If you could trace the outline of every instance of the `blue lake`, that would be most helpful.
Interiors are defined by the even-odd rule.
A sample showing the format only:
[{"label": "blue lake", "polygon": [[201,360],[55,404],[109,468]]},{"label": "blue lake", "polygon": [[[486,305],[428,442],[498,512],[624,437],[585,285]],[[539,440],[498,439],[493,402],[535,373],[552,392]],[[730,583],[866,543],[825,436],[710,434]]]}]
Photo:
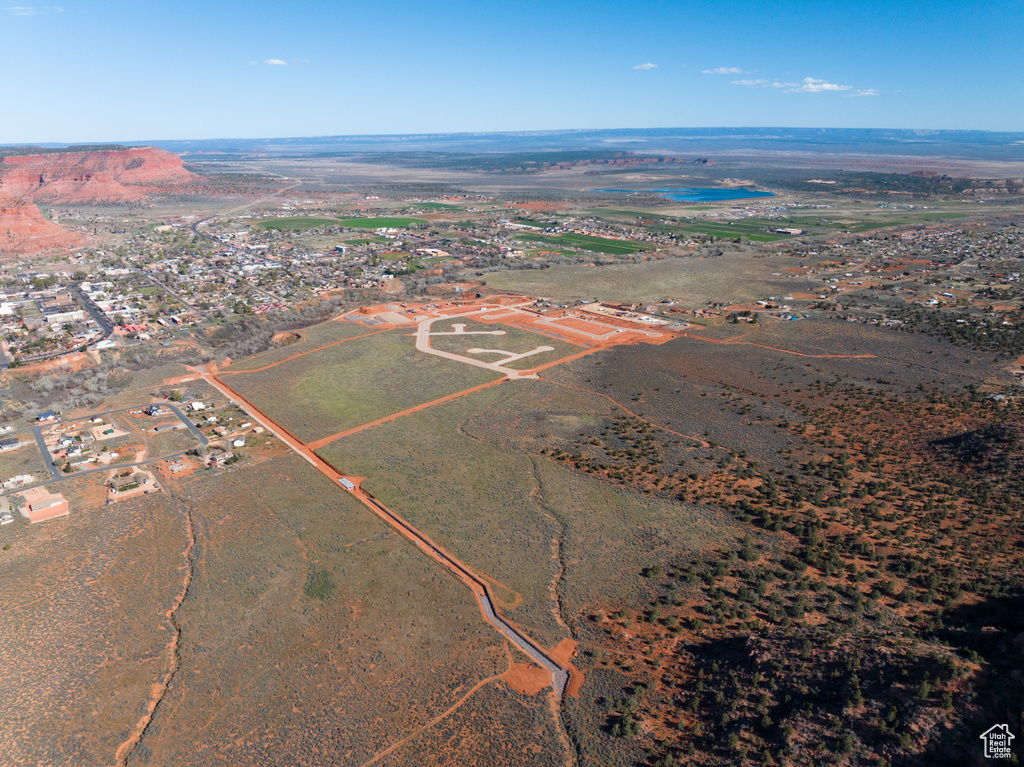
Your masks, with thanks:
[{"label": "blue lake", "polygon": [[729,200],[770,197],[775,196],[773,193],[739,188],[730,189],[714,188],[677,188],[675,189],[627,190],[619,189],[598,189],[593,191],[626,193],[631,194],[639,193],[660,195],[672,200],[688,202],[713,202]]}]

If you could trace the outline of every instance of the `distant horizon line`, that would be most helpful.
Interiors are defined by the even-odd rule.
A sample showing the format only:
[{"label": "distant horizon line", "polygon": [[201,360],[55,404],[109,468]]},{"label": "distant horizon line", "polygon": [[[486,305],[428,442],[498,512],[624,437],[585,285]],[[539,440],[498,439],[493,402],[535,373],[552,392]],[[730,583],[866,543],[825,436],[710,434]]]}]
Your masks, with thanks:
[{"label": "distant horizon line", "polygon": [[[331,140],[464,138],[509,136],[533,137],[590,134],[660,134],[679,131],[691,132],[704,137],[717,133],[788,131],[808,133],[853,132],[864,134],[901,134],[926,140],[929,136],[979,134],[990,136],[1020,136],[1024,140],[1024,131],[977,129],[914,128],[812,127],[768,125],[764,126],[684,126],[621,128],[580,128],[476,131],[432,131],[409,133],[351,133],[281,136],[220,136],[200,138],[133,139],[90,141],[3,142],[0,147],[5,149],[37,146],[43,148],[87,146],[149,146],[162,143],[221,142],[243,141],[251,142],[304,141]],[[759,138],[770,138],[763,135]]]}]

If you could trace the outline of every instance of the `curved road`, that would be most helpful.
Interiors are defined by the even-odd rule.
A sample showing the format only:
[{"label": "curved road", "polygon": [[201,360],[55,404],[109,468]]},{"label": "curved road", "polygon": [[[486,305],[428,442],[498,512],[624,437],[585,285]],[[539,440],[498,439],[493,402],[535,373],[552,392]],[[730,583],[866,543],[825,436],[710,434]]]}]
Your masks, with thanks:
[{"label": "curved road", "polygon": [[[567,689],[570,677],[570,669],[553,660],[546,651],[525,634],[503,618],[498,612],[487,584],[467,567],[449,554],[423,534],[360,487],[349,491],[379,517],[454,575],[473,592],[485,620],[523,652],[551,673],[556,698],[561,699]],[[220,380],[204,366],[193,368],[207,382],[278,438],[288,447],[336,483],[347,478],[305,444]]]}]

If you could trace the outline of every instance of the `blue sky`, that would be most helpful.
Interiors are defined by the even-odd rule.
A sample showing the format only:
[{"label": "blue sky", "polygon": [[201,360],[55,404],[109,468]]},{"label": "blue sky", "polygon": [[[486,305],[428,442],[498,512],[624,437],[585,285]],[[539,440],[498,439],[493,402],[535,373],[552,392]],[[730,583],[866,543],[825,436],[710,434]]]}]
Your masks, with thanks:
[{"label": "blue sky", "polygon": [[719,126],[870,127],[1024,131],[1024,0],[901,2],[686,1],[622,0],[489,2],[384,0],[365,2],[151,0],[147,2],[57,0],[61,5],[2,5],[0,18],[0,143],[63,142],[590,128]]}]

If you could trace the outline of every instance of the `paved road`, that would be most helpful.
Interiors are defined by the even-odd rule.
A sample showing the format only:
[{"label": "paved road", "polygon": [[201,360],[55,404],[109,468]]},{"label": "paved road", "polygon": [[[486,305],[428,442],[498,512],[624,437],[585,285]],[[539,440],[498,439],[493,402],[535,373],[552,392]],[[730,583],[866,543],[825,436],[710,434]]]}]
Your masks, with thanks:
[{"label": "paved road", "polygon": [[431,325],[436,321],[443,319],[449,319],[449,317],[434,317],[420,322],[417,329],[415,345],[416,349],[421,352],[500,373],[513,380],[520,378],[535,379],[539,377],[536,373],[529,373],[505,367],[501,364],[526,355],[519,355],[499,362],[491,363],[436,349],[430,346],[429,338]]},{"label": "paved road", "polygon": [[183,414],[175,405],[169,403],[162,404],[174,412],[177,416],[186,426],[200,442],[204,446],[209,444],[208,438],[196,427],[194,423]]},{"label": "paved road", "polygon": [[[467,567],[446,552],[367,492],[359,488],[351,493],[366,506],[420,549],[443,566],[470,588],[477,600],[485,620],[522,651],[551,673],[554,691],[559,699],[565,694],[569,680],[569,669],[561,666],[530,638],[503,618],[498,613],[487,585]],[[314,452],[306,445],[221,381],[203,366],[195,368],[205,381],[222,393],[291,449],[336,483],[346,477]]]},{"label": "paved road", "polygon": [[114,326],[91,298],[85,295],[78,284],[74,284],[72,288],[84,308],[104,331],[104,338],[108,337],[113,332]]},{"label": "paved road", "polygon": [[209,313],[195,306],[178,293],[166,285],[156,280],[151,276],[143,271],[135,268],[133,271],[156,287],[162,290],[186,306],[192,311],[207,319],[212,318]]},{"label": "paved road", "polygon": [[41,487],[56,481],[76,478],[88,474],[109,471],[113,469],[119,469],[143,466],[149,464],[181,457],[187,455],[187,450],[176,453],[142,461],[129,463],[114,463],[104,466],[91,469],[78,470],[66,475],[60,472],[51,479],[46,481],[24,486],[0,493],[0,497],[23,492],[37,487]]},{"label": "paved road", "polygon": [[47,468],[50,474],[53,479],[59,479],[60,475],[53,462],[52,458],[43,438],[41,425],[30,428],[33,434]]},{"label": "paved road", "polygon": [[[115,468],[123,468],[139,466],[160,461],[167,460],[186,455],[188,451],[184,451],[128,464],[119,464],[76,471],[69,474],[65,474],[57,469],[53,461],[42,434],[42,426],[39,425],[7,433],[9,437],[27,431],[32,433],[51,477],[46,481],[0,493],[1,496],[30,489],[48,484],[53,481],[65,479]],[[209,440],[175,405],[162,402],[162,406],[168,407],[192,433],[203,446],[208,446]],[[133,407],[110,410],[92,414],[94,416],[103,416],[140,409],[146,405],[139,405]]]}]

